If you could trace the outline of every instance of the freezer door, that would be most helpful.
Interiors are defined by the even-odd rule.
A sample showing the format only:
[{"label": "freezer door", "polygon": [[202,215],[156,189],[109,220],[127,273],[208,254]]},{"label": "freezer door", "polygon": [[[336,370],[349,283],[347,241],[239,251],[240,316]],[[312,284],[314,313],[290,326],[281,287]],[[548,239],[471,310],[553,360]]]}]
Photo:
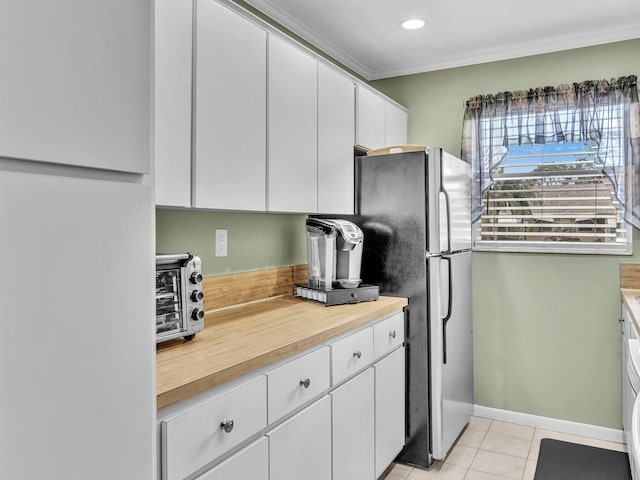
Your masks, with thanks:
[{"label": "freezer door", "polygon": [[430,302],[430,306],[432,397],[432,448],[434,460],[444,459],[455,440],[467,423],[473,411],[474,400],[473,389],[473,351],[471,301],[471,252],[466,252],[448,256],[428,258],[429,284],[429,298],[436,300]]},{"label": "freezer door", "polygon": [[470,249],[471,245],[471,188],[470,165],[458,158],[444,151],[441,151],[441,182],[439,190],[440,252],[453,252]]}]

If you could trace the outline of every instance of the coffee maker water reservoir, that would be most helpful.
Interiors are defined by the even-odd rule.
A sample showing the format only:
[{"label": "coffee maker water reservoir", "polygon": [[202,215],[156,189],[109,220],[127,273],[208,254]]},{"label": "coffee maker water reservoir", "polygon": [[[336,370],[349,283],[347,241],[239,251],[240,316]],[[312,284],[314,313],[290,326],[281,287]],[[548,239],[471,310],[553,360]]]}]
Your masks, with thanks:
[{"label": "coffee maker water reservoir", "polygon": [[360,228],[352,222],[339,219],[321,219],[311,218],[306,220],[309,287],[321,290],[330,290],[334,288],[355,288],[361,283],[360,276],[363,242],[364,237]]},{"label": "coffee maker water reservoir", "polygon": [[340,219],[328,219],[308,218],[306,222],[308,261],[308,285],[295,285],[294,293],[296,297],[317,301],[327,306],[366,301],[376,301],[379,297],[379,286],[361,285],[360,276],[364,236],[362,230],[355,224],[349,221]]}]

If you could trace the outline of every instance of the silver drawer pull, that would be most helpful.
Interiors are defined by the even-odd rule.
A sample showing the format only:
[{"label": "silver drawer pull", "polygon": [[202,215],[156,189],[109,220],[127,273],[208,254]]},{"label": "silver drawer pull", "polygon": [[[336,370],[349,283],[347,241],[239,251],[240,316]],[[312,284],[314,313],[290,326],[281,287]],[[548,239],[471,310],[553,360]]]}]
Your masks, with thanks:
[{"label": "silver drawer pull", "polygon": [[390,333],[389,331],[389,336],[391,339],[395,339],[397,334],[396,335],[396,331],[391,331]]},{"label": "silver drawer pull", "polygon": [[305,388],[305,389],[309,388],[310,384],[311,383],[310,378],[307,378],[303,380],[300,380],[299,384]]},{"label": "silver drawer pull", "polygon": [[355,352],[354,351],[353,355],[355,358],[360,359],[362,355],[362,352],[360,350]]},{"label": "silver drawer pull", "polygon": [[230,433],[233,430],[234,426],[234,421],[232,420],[226,420],[222,422],[221,421],[220,428],[223,429],[226,433]]}]

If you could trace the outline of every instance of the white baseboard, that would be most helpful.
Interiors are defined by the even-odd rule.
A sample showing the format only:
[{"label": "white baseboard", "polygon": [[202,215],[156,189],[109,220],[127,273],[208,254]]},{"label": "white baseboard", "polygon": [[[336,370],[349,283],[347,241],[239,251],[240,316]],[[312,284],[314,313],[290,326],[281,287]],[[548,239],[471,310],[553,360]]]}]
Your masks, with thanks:
[{"label": "white baseboard", "polygon": [[625,443],[623,431],[610,428],[558,419],[499,409],[477,405],[474,405],[474,416],[482,417],[500,421],[560,432],[614,442],[621,443]]}]

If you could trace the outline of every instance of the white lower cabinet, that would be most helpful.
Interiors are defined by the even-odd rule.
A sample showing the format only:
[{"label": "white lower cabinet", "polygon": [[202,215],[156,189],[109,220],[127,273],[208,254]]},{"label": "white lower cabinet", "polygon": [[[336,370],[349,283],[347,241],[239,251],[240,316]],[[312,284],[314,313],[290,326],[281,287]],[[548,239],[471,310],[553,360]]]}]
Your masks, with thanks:
[{"label": "white lower cabinet", "polygon": [[379,477],[394,459],[404,446],[405,436],[405,347],[398,349],[374,365],[375,377],[375,478]]},{"label": "white lower cabinet", "polygon": [[374,369],[369,368],[331,393],[332,405],[332,442],[333,464],[333,480],[374,480]]},{"label": "white lower cabinet", "polygon": [[269,449],[267,437],[261,437],[259,440],[253,443],[207,473],[197,478],[197,480],[269,480],[268,468],[269,464]]},{"label": "white lower cabinet", "polygon": [[286,359],[205,393],[158,412],[160,444],[160,480],[299,480],[376,480],[391,463],[403,447],[405,426],[404,313],[397,312]]},{"label": "white lower cabinet", "polygon": [[269,480],[298,480],[302,477],[306,480],[326,480],[331,479],[331,402],[327,395],[268,433],[270,451]]},{"label": "white lower cabinet", "polygon": [[261,431],[267,424],[266,380],[264,375],[260,375],[251,381],[189,409],[171,416],[161,422],[162,454],[162,480],[181,480],[193,473]]}]

